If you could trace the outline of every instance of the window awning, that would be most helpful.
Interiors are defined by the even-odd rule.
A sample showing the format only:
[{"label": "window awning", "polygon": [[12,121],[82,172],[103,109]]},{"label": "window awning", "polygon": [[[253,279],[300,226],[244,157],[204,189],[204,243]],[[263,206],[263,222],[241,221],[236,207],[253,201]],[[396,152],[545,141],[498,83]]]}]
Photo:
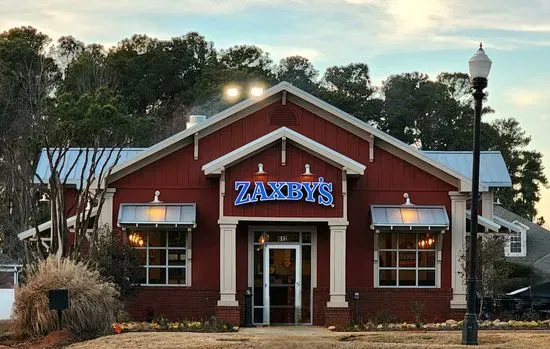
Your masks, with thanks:
[{"label": "window awning", "polygon": [[448,229],[449,225],[449,219],[446,210],[444,206],[399,205],[371,205],[371,214],[372,220],[371,229],[378,230],[386,229],[393,230],[435,230],[439,231]]},{"label": "window awning", "polygon": [[118,226],[125,227],[196,227],[196,203],[161,203],[163,204],[151,203],[146,204],[140,203],[135,204],[121,204],[118,217]]},{"label": "window awning", "polygon": [[[484,229],[485,232],[494,231],[492,232],[499,233],[501,226],[501,225],[481,215],[478,215],[478,225],[481,225]],[[471,220],[471,211],[467,211],[466,214],[467,219]]]}]

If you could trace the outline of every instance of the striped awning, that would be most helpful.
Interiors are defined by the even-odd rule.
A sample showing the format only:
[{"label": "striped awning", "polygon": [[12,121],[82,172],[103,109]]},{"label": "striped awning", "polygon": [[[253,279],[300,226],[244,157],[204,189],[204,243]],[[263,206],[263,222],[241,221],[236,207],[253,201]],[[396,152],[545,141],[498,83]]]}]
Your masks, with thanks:
[{"label": "striped awning", "polygon": [[145,204],[141,203],[131,204],[121,204],[118,217],[118,226],[125,227],[176,227],[196,227],[196,203],[149,203]]},{"label": "striped awning", "polygon": [[398,229],[403,230],[441,230],[448,229],[449,225],[449,219],[446,210],[444,206],[401,205],[371,205],[371,215],[372,221],[371,228],[377,230],[394,230]]}]

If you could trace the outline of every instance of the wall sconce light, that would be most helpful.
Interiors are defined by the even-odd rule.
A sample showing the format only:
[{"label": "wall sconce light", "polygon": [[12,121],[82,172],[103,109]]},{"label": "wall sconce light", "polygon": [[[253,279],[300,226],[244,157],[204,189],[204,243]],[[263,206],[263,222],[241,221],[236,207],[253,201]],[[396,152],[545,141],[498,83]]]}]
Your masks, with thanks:
[{"label": "wall sconce light", "polygon": [[155,190],[154,196],[154,200],[150,202],[152,203],[161,203],[163,202],[159,200],[159,197],[161,193],[157,190],[156,192]]},{"label": "wall sconce light", "polygon": [[301,179],[303,182],[307,182],[312,180],[313,179],[315,175],[311,172],[309,163],[304,166],[305,168],[305,172],[301,174]]},{"label": "wall sconce light", "polygon": [[47,193],[42,193],[42,195],[40,199],[39,198],[39,202],[48,202],[50,201]]},{"label": "wall sconce light", "polygon": [[258,171],[254,173],[254,182],[263,182],[264,184],[267,183],[268,179],[268,175],[267,172],[264,171],[264,168],[262,163],[259,163],[258,166]]},{"label": "wall sconce light", "polygon": [[258,239],[258,242],[260,246],[258,247],[257,251],[259,251],[263,249],[265,245],[269,240],[269,236],[266,232],[262,233]]},{"label": "wall sconce light", "polygon": [[403,196],[405,199],[405,203],[402,205],[413,205],[410,199],[410,197],[408,193],[404,193]]}]

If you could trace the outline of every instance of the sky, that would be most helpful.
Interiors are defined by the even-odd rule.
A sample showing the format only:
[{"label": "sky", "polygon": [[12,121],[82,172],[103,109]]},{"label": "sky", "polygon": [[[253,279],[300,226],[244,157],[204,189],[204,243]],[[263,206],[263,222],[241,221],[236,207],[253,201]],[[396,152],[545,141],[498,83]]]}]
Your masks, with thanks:
[{"label": "sky", "polygon": [[[390,74],[418,71],[428,74],[434,78],[441,72],[467,72],[467,62],[481,42],[493,63],[488,89],[488,102],[497,112],[486,118],[515,117],[532,138],[531,147],[544,154],[545,173],[550,179],[550,102],[550,93],[546,87],[550,77],[550,0],[280,0],[75,0],[0,0],[0,31],[23,25],[31,25],[55,39],[63,35],[71,35],[86,43],[100,43],[110,47],[122,39],[138,33],[165,39],[192,31],[200,32],[219,49],[239,44],[255,44],[268,51],[275,62],[288,55],[301,55],[309,58],[321,73],[328,66],[362,62],[369,64],[373,83],[378,85]],[[545,216],[550,228],[550,189],[544,189],[542,202],[538,205],[539,215]]]}]

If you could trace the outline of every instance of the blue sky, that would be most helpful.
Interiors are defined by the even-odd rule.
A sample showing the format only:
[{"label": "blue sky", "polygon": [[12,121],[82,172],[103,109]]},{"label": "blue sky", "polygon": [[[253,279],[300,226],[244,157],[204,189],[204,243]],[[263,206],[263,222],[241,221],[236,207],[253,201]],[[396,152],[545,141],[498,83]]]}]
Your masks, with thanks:
[{"label": "blue sky", "polygon": [[[489,83],[489,104],[498,111],[493,117],[515,117],[533,138],[532,147],[543,153],[547,176],[550,177],[550,95],[546,87],[550,78],[549,60],[550,54],[550,0],[275,0],[97,0],[91,1],[71,0],[0,0],[0,30],[22,25],[32,25],[55,39],[62,35],[72,35],[87,43],[97,42],[110,46],[135,33],[143,33],[163,39],[197,30],[221,49],[237,44],[255,44],[269,52],[274,62],[285,56],[298,54],[308,57],[321,72],[328,66],[346,64],[352,62],[366,62],[370,66],[373,83],[378,84],[390,74],[418,71],[434,76],[443,71],[467,71],[467,61],[475,51],[479,42],[483,41],[487,53],[494,62]],[[550,190],[545,189],[539,211],[550,223]]]}]

